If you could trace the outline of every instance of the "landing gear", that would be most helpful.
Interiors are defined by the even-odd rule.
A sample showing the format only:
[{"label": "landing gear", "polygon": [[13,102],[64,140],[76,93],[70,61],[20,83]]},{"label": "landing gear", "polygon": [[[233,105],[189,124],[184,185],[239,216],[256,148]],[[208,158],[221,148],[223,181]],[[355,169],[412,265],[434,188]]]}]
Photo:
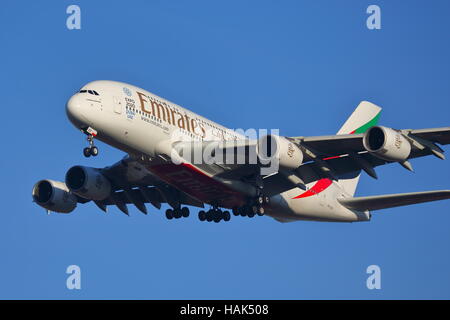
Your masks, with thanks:
[{"label": "landing gear", "polygon": [[166,212],[166,218],[170,220],[174,218],[176,219],[183,218],[181,217],[185,218],[189,217],[190,212],[188,207],[181,207],[183,208],[167,209]]},{"label": "landing gear", "polygon": [[83,149],[83,155],[86,157],[95,156],[93,157],[97,156],[99,152],[97,147],[95,146],[91,147],[87,147]]},{"label": "landing gear", "polygon": [[87,140],[89,144],[89,147],[84,148],[83,151],[83,155],[86,157],[94,156],[94,157],[98,155],[99,151],[97,147],[95,146],[94,145],[94,137],[97,133],[94,129],[90,128],[88,128],[85,130],[82,131],[87,135]]},{"label": "landing gear", "polygon": [[251,218],[253,218],[255,215],[262,216],[265,214],[265,209],[264,207],[268,205],[270,202],[270,198],[266,196],[262,195],[261,195],[251,200],[245,205],[241,207],[237,208],[233,208],[233,214],[236,216],[243,216],[241,217],[247,216]]},{"label": "landing gear", "polygon": [[218,223],[223,220],[224,221],[230,221],[231,217],[231,215],[229,211],[223,211],[218,208],[213,208],[205,212],[204,210],[199,211],[199,212],[198,216],[200,221],[205,221]]}]

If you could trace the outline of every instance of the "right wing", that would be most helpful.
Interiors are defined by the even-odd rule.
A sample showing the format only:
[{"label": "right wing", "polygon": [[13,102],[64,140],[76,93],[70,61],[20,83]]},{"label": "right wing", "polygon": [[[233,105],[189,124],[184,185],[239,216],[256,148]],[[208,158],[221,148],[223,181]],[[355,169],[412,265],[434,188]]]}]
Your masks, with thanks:
[{"label": "right wing", "polygon": [[437,190],[439,191],[416,192],[411,193],[395,194],[372,196],[348,198],[337,199],[342,205],[351,210],[364,211],[368,210],[370,211],[409,205],[440,200],[450,199],[450,190]]}]

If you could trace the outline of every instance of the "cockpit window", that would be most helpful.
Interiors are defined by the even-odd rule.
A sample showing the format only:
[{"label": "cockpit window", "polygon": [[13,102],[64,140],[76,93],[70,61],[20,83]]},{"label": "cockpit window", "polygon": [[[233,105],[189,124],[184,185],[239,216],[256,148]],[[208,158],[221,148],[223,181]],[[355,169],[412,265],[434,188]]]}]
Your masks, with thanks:
[{"label": "cockpit window", "polygon": [[79,93],[88,93],[94,95],[99,96],[99,93],[97,91],[93,90],[80,90]]}]

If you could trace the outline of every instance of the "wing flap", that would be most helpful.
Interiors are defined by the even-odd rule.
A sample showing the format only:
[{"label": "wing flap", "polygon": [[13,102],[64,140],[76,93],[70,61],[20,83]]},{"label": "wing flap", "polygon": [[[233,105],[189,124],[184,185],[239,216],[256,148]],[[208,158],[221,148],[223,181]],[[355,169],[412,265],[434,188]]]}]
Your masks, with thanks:
[{"label": "wing flap", "polygon": [[450,144],[450,127],[442,127],[442,128],[420,129],[410,131],[412,132],[410,133],[414,135],[426,140],[439,143],[439,144],[444,145]]},{"label": "wing flap", "polygon": [[441,200],[450,199],[450,190],[436,190],[438,191],[415,192],[411,193],[395,194],[361,197],[337,199],[341,204],[351,210],[363,211],[370,210],[368,211],[378,210],[421,203]]},{"label": "wing flap", "polygon": [[[138,189],[131,189],[126,192],[124,190],[115,192],[108,198],[104,200],[98,202],[106,206],[111,205],[115,205],[117,201],[121,202],[125,204],[148,203],[167,203],[167,201],[162,197],[160,192],[154,187],[141,187]],[[199,207],[203,207],[202,203],[196,200],[185,194],[180,194],[180,203],[183,205],[189,205]],[[142,191],[144,189],[145,191],[145,197]]]}]

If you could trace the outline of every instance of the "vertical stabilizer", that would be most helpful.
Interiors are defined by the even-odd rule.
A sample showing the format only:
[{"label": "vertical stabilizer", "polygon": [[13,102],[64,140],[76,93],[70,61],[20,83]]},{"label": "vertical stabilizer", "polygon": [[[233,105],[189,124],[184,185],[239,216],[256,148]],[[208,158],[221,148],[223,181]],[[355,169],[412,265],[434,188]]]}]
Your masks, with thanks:
[{"label": "vertical stabilizer", "polygon": [[[377,124],[382,109],[374,104],[366,101],[362,101],[358,106],[340,129],[337,134],[356,134],[363,133],[369,128]],[[353,196],[355,193],[357,185],[359,181],[360,175],[360,171],[354,173],[339,177],[339,185],[349,194]]]}]

